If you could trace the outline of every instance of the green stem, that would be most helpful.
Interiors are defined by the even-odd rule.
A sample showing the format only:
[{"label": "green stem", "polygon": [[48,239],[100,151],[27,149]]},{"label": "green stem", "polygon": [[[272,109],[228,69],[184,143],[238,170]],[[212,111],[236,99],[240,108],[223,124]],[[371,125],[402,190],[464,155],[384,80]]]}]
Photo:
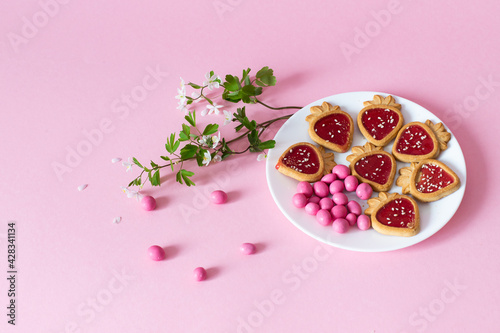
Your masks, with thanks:
[{"label": "green stem", "polygon": [[266,104],[257,99],[255,99],[256,102],[270,109],[275,110],[292,109],[302,109],[302,107],[297,106],[293,106],[277,107],[273,107]]}]

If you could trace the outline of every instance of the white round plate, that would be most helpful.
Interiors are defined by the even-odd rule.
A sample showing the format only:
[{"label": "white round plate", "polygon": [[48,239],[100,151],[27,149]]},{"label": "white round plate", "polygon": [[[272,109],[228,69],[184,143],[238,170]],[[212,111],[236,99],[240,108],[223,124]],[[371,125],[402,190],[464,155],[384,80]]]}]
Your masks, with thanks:
[{"label": "white round plate", "polygon": [[[308,135],[308,123],[305,118],[310,112],[310,106],[319,105],[324,101],[334,105],[338,105],[353,118],[355,128],[352,146],[363,146],[366,140],[357,128],[356,118],[359,112],[363,107],[363,102],[372,100],[374,95],[388,96],[388,93],[370,92],[352,92],[334,95],[314,102],[301,109],[285,122],[275,136],[276,146],[269,151],[266,166],[266,173],[268,185],[273,198],[284,215],[297,227],[311,237],[336,247],[355,251],[370,252],[390,251],[407,247],[423,241],[438,231],[451,219],[461,203],[464,194],[466,181],[466,166],[462,151],[453,133],[448,145],[448,149],[442,152],[438,158],[456,172],[461,181],[461,186],[456,192],[440,200],[430,203],[419,203],[421,231],[416,235],[411,237],[403,237],[383,235],[372,229],[361,231],[355,226],[350,228],[346,234],[338,234],[330,227],[325,227],[318,224],[313,216],[308,215],[303,209],[296,208],[292,204],[292,197],[296,192],[297,181],[278,172],[274,167],[282,153],[291,145],[300,142],[313,142]],[[441,121],[432,113],[421,106],[409,100],[393,95],[397,103],[401,104],[405,123],[416,121],[425,122],[428,118],[435,123]],[[335,153],[335,163],[349,165],[345,158],[352,153],[349,151],[345,153]],[[349,193],[348,197],[361,203],[364,210],[367,206],[366,202],[356,198],[354,193]],[[389,192],[396,192],[401,193],[401,187],[394,185]],[[383,149],[390,153],[393,141]],[[398,169],[410,164],[397,162]]]}]

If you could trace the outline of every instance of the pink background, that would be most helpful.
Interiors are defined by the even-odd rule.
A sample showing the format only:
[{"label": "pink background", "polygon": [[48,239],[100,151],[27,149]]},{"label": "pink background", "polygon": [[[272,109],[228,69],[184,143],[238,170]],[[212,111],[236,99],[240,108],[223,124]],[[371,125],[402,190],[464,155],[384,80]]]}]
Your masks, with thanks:
[{"label": "pink background", "polygon": [[[498,283],[500,247],[494,188],[499,186],[495,167],[500,157],[497,149],[500,93],[498,1],[465,2],[449,1],[320,1],[284,2],[228,0],[206,1],[150,1],[133,4],[117,0],[101,2],[43,0],[0,3],[0,37],[0,162],[2,178],[0,196],[0,327],[2,332],[446,332],[495,332],[500,324]],[[264,162],[257,162],[255,154],[244,155],[196,171],[194,189],[175,184],[172,173],[163,172],[164,186],[143,191],[158,198],[159,208],[152,212],[142,211],[135,199],[127,199],[120,189],[137,175],[137,167],[128,173],[111,158],[135,156],[142,161],[159,160],[168,133],[179,130],[183,117],[174,98],[180,78],[202,84],[206,72],[241,74],[242,68],[258,69],[266,65],[274,69],[279,83],[262,97],[270,105],[303,105],[336,93],[368,90],[385,91],[413,100],[441,118],[460,142],[467,162],[468,180],[464,201],[454,218],[436,235],[410,248],[384,253],[357,253],[322,245],[295,228],[276,207],[267,188]],[[17,327],[7,325],[7,242],[7,222],[17,221]],[[107,130],[60,180],[53,168],[54,163],[65,164],[68,151],[82,145],[101,125]],[[121,98],[142,84],[151,69],[159,71],[158,84],[133,108],[125,108]],[[230,194],[231,201],[223,206],[206,205],[206,193],[217,186]],[[167,261],[149,261],[145,250],[154,243],[166,247]],[[248,111],[254,117],[261,120],[287,113],[251,106]],[[242,242],[258,243],[259,254],[244,257],[237,250]],[[199,265],[209,269],[209,279],[199,284],[192,280],[192,270]],[[223,117],[211,116],[202,120],[222,123]],[[223,136],[234,137],[231,127],[223,129]],[[80,184],[90,184],[84,192],[76,191]],[[116,215],[123,218],[120,224],[111,223]],[[190,215],[182,214],[181,209],[189,209]]]}]

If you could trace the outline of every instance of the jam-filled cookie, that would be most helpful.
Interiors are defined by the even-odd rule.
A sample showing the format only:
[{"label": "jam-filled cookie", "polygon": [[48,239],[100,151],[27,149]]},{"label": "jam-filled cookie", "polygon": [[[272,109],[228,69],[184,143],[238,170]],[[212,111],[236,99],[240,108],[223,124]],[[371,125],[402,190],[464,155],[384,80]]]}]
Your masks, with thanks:
[{"label": "jam-filled cookie", "polygon": [[434,159],[427,159],[417,163],[411,163],[411,167],[405,167],[399,170],[400,175],[396,181],[396,185],[401,186],[403,194],[410,194],[419,201],[430,202],[438,200],[456,191],[460,186],[460,180],[453,170],[444,163]]},{"label": "jam-filled cookie", "polygon": [[314,182],[319,180],[326,174],[330,173],[332,169],[336,164],[334,161],[334,153],[326,153],[323,147],[314,145],[306,142],[300,142],[291,146],[285,150],[278,160],[276,167],[278,171],[285,175],[300,181]]},{"label": "jam-filled cookie", "polygon": [[414,199],[408,196],[395,193],[380,192],[378,198],[372,198],[368,200],[369,207],[365,210],[365,214],[371,215],[371,222],[372,226],[377,232],[388,235],[411,237],[417,234],[420,229],[420,219],[418,206]]},{"label": "jam-filled cookie", "polygon": [[352,147],[352,154],[345,159],[350,162],[350,168],[353,175],[357,177],[360,182],[367,183],[376,191],[381,192],[388,191],[392,186],[396,172],[397,167],[395,158],[390,153],[383,150],[382,147],[376,147],[368,141],[363,147],[359,146]]},{"label": "jam-filled cookie", "polygon": [[447,149],[447,143],[451,138],[451,134],[447,132],[443,124],[441,123],[434,124],[431,120],[427,120],[425,123],[419,122],[411,122],[402,127],[397,136],[394,144],[392,148],[392,152],[396,159],[403,162],[417,162],[431,158],[436,158],[440,153],[442,151]]},{"label": "jam-filled cookie", "polygon": [[402,126],[403,126],[404,120],[401,110],[401,105],[395,102],[394,98],[390,94],[385,98],[379,95],[375,95],[373,101],[366,101],[363,103],[365,107],[359,112],[357,119],[358,127],[365,138],[370,142],[376,146],[385,146],[395,137]]},{"label": "jam-filled cookie", "polygon": [[354,130],[354,126],[353,121],[350,115],[344,111],[338,106],[334,106],[324,101],[321,106],[314,106],[310,108],[311,114],[306,117],[306,119],[309,123],[309,127],[308,131],[312,140],[324,147],[334,151],[342,153],[348,151],[352,143]]}]

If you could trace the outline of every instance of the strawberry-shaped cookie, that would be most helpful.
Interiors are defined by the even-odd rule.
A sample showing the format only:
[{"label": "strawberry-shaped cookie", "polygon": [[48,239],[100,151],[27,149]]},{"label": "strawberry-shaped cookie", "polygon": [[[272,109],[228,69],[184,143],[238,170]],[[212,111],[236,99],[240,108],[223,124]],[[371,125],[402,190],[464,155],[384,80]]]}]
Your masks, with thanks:
[{"label": "strawberry-shaped cookie", "polygon": [[395,183],[402,188],[402,193],[411,195],[418,200],[425,202],[430,202],[438,200],[456,191],[460,186],[460,180],[456,174],[446,164],[434,159],[427,159],[417,163],[411,163],[411,167],[405,167],[399,170],[400,175]]},{"label": "strawberry-shaped cookie", "polygon": [[411,122],[402,127],[397,136],[394,144],[392,148],[392,152],[396,159],[403,162],[418,162],[427,159],[437,157],[441,151],[447,149],[447,144],[451,137],[451,133],[447,132],[442,123],[434,124],[432,121],[428,120],[424,123],[418,122]]},{"label": "strawberry-shaped cookie", "polygon": [[289,147],[280,157],[276,165],[276,169],[283,174],[300,181],[314,182],[319,180],[326,174],[330,173],[332,169],[336,164],[334,161],[334,153],[326,153],[323,147],[314,145],[306,142],[300,142]]},{"label": "strawberry-shaped cookie", "polygon": [[392,193],[380,192],[378,198],[372,198],[368,200],[369,207],[365,210],[365,214],[371,215],[371,223],[373,228],[380,233],[388,235],[403,236],[407,237],[416,235],[419,231],[420,227],[420,220],[418,206],[416,202],[410,197],[396,193]]},{"label": "strawberry-shaped cookie", "polygon": [[334,106],[324,101],[321,106],[314,106],[310,108],[311,114],[306,117],[306,119],[309,123],[309,127],[308,131],[312,140],[324,147],[337,152],[346,152],[350,147],[352,142],[354,129],[353,121],[349,114],[341,110],[339,106]]},{"label": "strawberry-shaped cookie", "polygon": [[352,147],[352,154],[345,159],[350,162],[350,166],[352,174],[357,177],[359,181],[370,184],[375,191],[381,192],[388,191],[392,186],[396,172],[396,161],[392,154],[385,151],[380,147],[375,146],[368,141],[363,147],[359,146]]},{"label": "strawberry-shaped cookie", "polygon": [[395,137],[405,121],[400,110],[401,109],[401,105],[395,102],[394,98],[390,95],[384,98],[379,95],[375,95],[373,101],[366,101],[363,103],[365,107],[359,112],[357,119],[358,126],[362,134],[368,141],[377,146],[385,146]]}]

